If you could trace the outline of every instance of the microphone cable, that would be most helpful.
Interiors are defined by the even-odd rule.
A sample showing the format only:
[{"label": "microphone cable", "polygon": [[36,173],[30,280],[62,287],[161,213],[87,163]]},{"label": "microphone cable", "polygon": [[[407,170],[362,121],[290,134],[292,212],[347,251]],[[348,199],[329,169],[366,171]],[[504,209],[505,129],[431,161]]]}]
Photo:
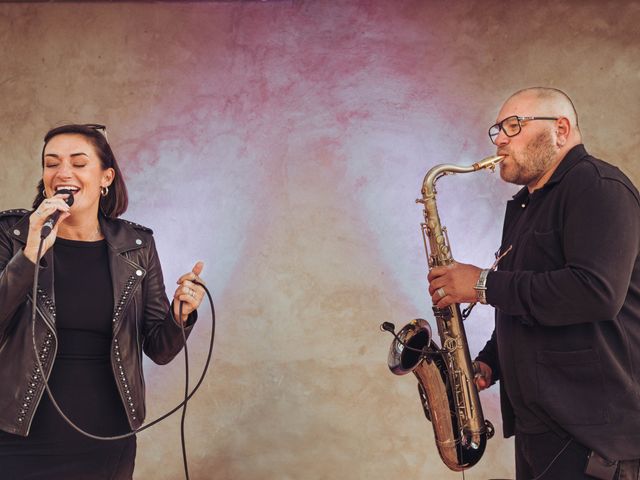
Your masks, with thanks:
[{"label": "microphone cable", "polygon": [[[186,333],[184,327],[184,322],[182,322],[182,312],[183,302],[179,301],[179,312],[180,324],[183,341],[185,364],[185,387],[183,404],[180,427],[181,443],[184,469],[185,473],[185,479],[189,480],[188,465],[186,449],[185,432],[185,422],[188,399],[189,387],[189,366]],[[201,285],[200,281],[195,283]],[[205,291],[207,291],[205,286]]]},{"label": "microphone cable", "polygon": [[[55,409],[67,424],[79,433],[95,440],[110,441],[128,438],[151,427],[167,418],[177,411],[182,408],[181,427],[181,441],[185,478],[189,480],[188,466],[184,428],[187,404],[202,384],[208,370],[212,356],[215,333],[215,308],[210,292],[202,282],[193,281],[204,289],[209,301],[212,317],[212,324],[207,358],[201,375],[193,390],[189,393],[189,367],[186,334],[183,322],[179,322],[181,328],[185,358],[185,389],[183,401],[165,414],[141,427],[124,434],[112,436],[98,436],[85,431],[76,425],[62,410],[58,404],[48,384],[48,380],[38,354],[35,336],[35,322],[37,314],[37,293],[39,273],[39,265],[41,260],[44,238],[40,238],[34,271],[34,277],[32,295],[31,335],[33,348],[36,355],[36,361],[44,382],[45,389]],[[179,301],[179,315],[182,319],[182,301]]]}]

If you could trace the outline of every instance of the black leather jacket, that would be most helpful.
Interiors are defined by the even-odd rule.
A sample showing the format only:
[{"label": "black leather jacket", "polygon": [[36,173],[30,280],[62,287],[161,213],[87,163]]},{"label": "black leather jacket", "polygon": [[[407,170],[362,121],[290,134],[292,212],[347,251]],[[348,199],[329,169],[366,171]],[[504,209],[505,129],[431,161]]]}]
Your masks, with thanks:
[{"label": "black leather jacket", "polygon": [[[31,319],[34,264],[22,254],[28,233],[30,212],[26,210],[11,210],[0,213],[0,429],[15,434],[27,436],[36,410],[44,391],[43,375],[49,378],[57,351],[56,312],[54,294],[53,253],[51,248],[43,257],[40,268],[35,329],[35,340],[44,373],[39,369],[33,349]],[[111,362],[118,389],[126,411],[130,426],[134,429],[140,427],[145,417],[145,390],[142,365],[142,351],[158,364],[167,364],[183,347],[181,328],[174,319],[166,293],[160,265],[151,230],[120,219],[108,219],[101,216],[100,225],[108,245],[108,254],[114,294],[113,331]],[[186,333],[190,332],[197,316],[194,311],[187,322]]]}]

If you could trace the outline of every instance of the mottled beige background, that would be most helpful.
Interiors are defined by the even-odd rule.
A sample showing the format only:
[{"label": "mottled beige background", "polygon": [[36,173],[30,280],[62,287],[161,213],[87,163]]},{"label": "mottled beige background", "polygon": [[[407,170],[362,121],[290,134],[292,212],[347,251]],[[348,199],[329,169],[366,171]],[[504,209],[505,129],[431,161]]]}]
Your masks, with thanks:
[{"label": "mottled beige background", "polygon": [[[432,320],[424,279],[426,270],[419,231],[420,209],[414,204],[425,172],[438,162],[468,164],[494,152],[486,133],[504,99],[516,89],[536,84],[564,88],[576,102],[586,144],[592,153],[618,165],[639,183],[640,1],[538,1],[534,2],[383,0],[303,0],[262,2],[0,4],[0,209],[30,206],[39,172],[40,139],[49,128],[67,122],[105,122],[131,191],[131,208],[124,217],[155,228],[168,286],[198,258],[206,261],[204,276],[214,293],[219,315],[213,365],[202,389],[190,404],[186,423],[192,479],[244,480],[265,479],[455,479],[437,457],[430,425],[423,418],[413,378],[391,376],[385,363],[390,337],[377,329],[382,321],[391,320],[399,327],[417,315]],[[441,180],[441,216],[449,228],[456,259],[487,266],[498,244],[504,203],[516,189],[485,172]],[[140,435],[136,479],[182,479],[178,416]],[[465,474],[467,479],[513,478],[513,443],[502,439],[496,388],[481,394],[487,416],[499,429],[481,463]],[[146,364],[151,418],[180,401],[184,369],[180,358],[167,367]],[[193,378],[204,361],[211,326],[206,307],[190,341]],[[492,309],[483,306],[467,324],[473,354],[482,346],[492,330]]]}]

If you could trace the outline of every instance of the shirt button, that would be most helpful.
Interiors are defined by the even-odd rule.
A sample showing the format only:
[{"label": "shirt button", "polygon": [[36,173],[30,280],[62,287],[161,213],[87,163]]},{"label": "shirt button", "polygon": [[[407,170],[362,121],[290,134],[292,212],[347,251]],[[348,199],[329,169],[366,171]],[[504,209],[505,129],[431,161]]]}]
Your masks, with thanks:
[{"label": "shirt button", "polygon": [[21,232],[19,231],[21,230],[15,229],[13,231],[14,235],[15,235],[19,236]]},{"label": "shirt button", "polygon": [[141,245],[142,244],[142,240],[140,239],[136,239],[135,243],[138,245]]},{"label": "shirt button", "polygon": [[140,270],[136,270],[136,272],[135,272],[137,276],[141,276],[142,275],[142,271]]}]

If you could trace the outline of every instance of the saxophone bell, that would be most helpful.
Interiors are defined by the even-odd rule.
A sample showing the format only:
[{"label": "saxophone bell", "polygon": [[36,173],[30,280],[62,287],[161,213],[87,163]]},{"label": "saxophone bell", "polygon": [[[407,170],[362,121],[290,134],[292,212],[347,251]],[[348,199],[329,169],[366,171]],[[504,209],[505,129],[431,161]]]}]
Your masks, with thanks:
[{"label": "saxophone bell", "polygon": [[388,366],[392,373],[399,375],[404,375],[411,372],[418,364],[422,360],[428,358],[432,344],[432,332],[429,323],[423,319],[415,319],[406,325],[396,334],[394,333],[395,338],[390,347],[388,357]]}]

